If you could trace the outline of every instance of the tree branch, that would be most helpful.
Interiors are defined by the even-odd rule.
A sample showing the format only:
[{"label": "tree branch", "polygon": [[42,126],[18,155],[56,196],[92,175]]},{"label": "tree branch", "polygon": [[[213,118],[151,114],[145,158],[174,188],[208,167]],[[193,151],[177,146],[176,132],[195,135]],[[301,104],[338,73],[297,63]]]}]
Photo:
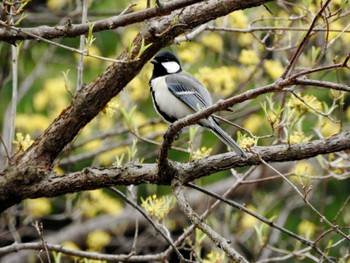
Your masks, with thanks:
[{"label": "tree branch", "polygon": [[[201,24],[205,23],[218,17],[226,15],[235,10],[261,5],[269,0],[234,1],[230,0],[218,1],[211,0],[193,5],[180,11],[174,12],[167,16],[153,19],[147,22],[145,26],[134,40],[132,44],[136,47],[130,55],[128,50],[124,50],[119,56],[119,60],[130,63],[115,63],[108,67],[105,72],[94,81],[88,85],[84,86],[74,97],[70,105],[66,108],[60,114],[44,132],[24,154],[13,158],[12,162],[7,168],[0,179],[0,187],[5,185],[18,188],[18,185],[27,186],[33,186],[40,183],[41,180],[47,179],[48,174],[47,170],[51,167],[54,160],[64,147],[74,139],[79,133],[82,128],[88,123],[104,108],[108,101],[118,94],[138,73],[146,62],[161,48],[173,42],[175,37]],[[3,204],[3,208],[16,203],[25,198],[29,194],[12,189],[5,190],[9,203]],[[152,42],[152,45],[139,56],[139,51],[142,41],[146,45]],[[172,2],[172,6],[177,5]],[[82,173],[86,173],[85,169]]]},{"label": "tree branch", "polygon": [[[173,1],[169,3],[164,3],[161,8],[158,7],[148,8],[144,10],[122,15],[115,16],[111,18],[94,21],[94,25],[93,32],[97,32],[114,29],[137,23],[159,16],[167,15],[173,11],[202,1],[204,0],[182,0],[180,1]],[[63,38],[71,38],[86,34],[88,34],[89,26],[86,22],[81,24],[69,24],[61,26],[47,27],[49,26],[43,26],[31,28],[18,28],[18,31],[7,28],[0,29],[0,41],[5,41],[11,43],[15,42],[16,40],[35,39],[32,35],[35,35],[46,39]]]},{"label": "tree branch", "polygon": [[187,201],[184,194],[183,189],[183,185],[179,180],[174,178],[171,183],[174,195],[175,195],[178,202],[180,208],[197,228],[207,235],[217,247],[221,249],[225,252],[226,256],[236,263],[247,263],[248,261],[242,256],[232,247],[230,246],[228,241],[217,233],[217,232],[204,222],[194,211],[190,206]]},{"label": "tree branch", "polygon": [[[151,255],[116,255],[106,254],[94,252],[88,252],[84,251],[65,248],[62,245],[46,244],[48,250],[53,251],[60,252],[67,255],[76,256],[83,258],[86,258],[111,262],[144,262],[163,261],[164,258],[162,253]],[[31,242],[29,243],[24,243],[20,244],[16,243],[5,247],[0,248],[0,256],[5,255],[12,252],[18,252],[24,250],[42,250],[42,242]]]},{"label": "tree branch", "polygon": [[[12,176],[24,174],[18,167],[16,174],[0,176],[0,212],[13,205],[27,198],[52,197],[64,194],[107,187],[115,185],[125,185],[149,183],[161,185],[169,185],[174,176],[180,176],[184,183],[218,172],[238,167],[257,165],[261,164],[261,159],[267,162],[284,162],[311,158],[321,154],[326,154],[350,149],[350,132],[344,132],[328,138],[309,142],[289,145],[280,145],[265,147],[255,147],[251,149],[252,153],[247,160],[242,160],[231,152],[212,156],[198,160],[185,163],[171,162],[172,170],[167,170],[163,171],[162,175],[158,175],[158,168],[156,164],[127,163],[118,167],[104,168],[86,168],[81,171],[67,174],[63,176],[58,175],[51,171],[34,170],[31,175],[33,179],[19,177],[16,181],[7,181],[5,176]],[[34,178],[39,178],[36,182]]]}]

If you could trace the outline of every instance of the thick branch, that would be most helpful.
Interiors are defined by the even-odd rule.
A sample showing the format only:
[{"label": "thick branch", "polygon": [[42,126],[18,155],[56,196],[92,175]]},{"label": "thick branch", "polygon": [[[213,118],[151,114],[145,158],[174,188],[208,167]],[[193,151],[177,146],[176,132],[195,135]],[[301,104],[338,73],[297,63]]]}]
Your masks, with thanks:
[{"label": "thick branch", "polygon": [[[146,183],[170,185],[173,176],[177,176],[181,175],[181,179],[184,183],[192,181],[198,178],[212,174],[216,172],[226,170],[237,167],[256,165],[260,164],[262,159],[268,162],[283,162],[310,158],[322,154],[326,154],[350,149],[350,132],[344,132],[337,135],[321,140],[317,140],[305,143],[289,145],[279,145],[267,147],[256,147],[252,148],[252,153],[247,160],[242,160],[232,152],[208,157],[198,160],[185,163],[172,162],[172,170],[166,170],[162,175],[158,175],[158,169],[156,164],[151,164],[129,163],[119,167],[105,168],[87,168],[80,172],[70,173],[63,176],[50,172],[39,174],[34,173],[29,176],[36,178],[45,178],[41,181],[25,181],[19,177],[17,182],[12,183],[4,180],[0,176],[0,211],[1,211],[27,198],[52,197],[68,193],[76,192],[107,187],[114,185],[134,185]],[[22,171],[18,169],[16,174],[22,174]]]},{"label": "thick branch", "polygon": [[[43,26],[31,28],[19,28],[19,30],[13,30],[3,27],[5,28],[0,29],[0,41],[6,41],[12,43],[17,40],[32,39],[36,39],[31,35],[35,35],[46,39],[63,38],[70,38],[79,36],[88,33],[89,27],[88,23],[82,24],[69,24],[62,26],[48,27],[50,26]],[[155,7],[119,16],[115,16],[107,19],[98,20],[94,22],[93,32],[97,32],[114,29],[140,22],[159,16],[165,15],[175,10],[203,1],[204,0],[183,0],[179,1],[173,1],[169,3],[165,3],[161,8]]]}]

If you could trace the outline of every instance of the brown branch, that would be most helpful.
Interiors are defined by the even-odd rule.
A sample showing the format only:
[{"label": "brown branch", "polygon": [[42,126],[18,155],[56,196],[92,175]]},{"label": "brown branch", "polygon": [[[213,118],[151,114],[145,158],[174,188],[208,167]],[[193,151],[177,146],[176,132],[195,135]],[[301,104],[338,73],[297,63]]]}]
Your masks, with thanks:
[{"label": "brown branch", "polygon": [[[164,258],[162,253],[151,255],[116,255],[106,254],[94,252],[88,252],[84,251],[65,248],[62,245],[46,244],[48,250],[53,251],[60,252],[67,255],[99,260],[111,262],[144,262],[163,261]],[[21,244],[17,243],[4,247],[0,248],[0,256],[3,255],[14,252],[18,252],[24,250],[42,250],[42,242],[32,242],[30,243],[23,243]]]},{"label": "brown branch", "polygon": [[232,262],[239,263],[246,263],[249,262],[232,247],[230,246],[229,241],[220,235],[212,228],[203,221],[198,214],[196,214],[187,201],[185,197],[182,183],[177,179],[174,178],[171,183],[172,189],[177,201],[180,208],[195,226],[195,227],[199,229],[208,236],[217,247],[225,252],[226,256],[232,260]]},{"label": "brown branch", "polygon": [[[97,32],[114,29],[137,23],[159,16],[167,15],[173,11],[202,1],[204,0],[182,0],[180,1],[173,1],[169,3],[164,3],[161,8],[157,7],[150,8],[140,11],[130,13],[119,16],[115,16],[111,18],[94,21],[94,25],[93,32]],[[31,35],[35,35],[46,39],[63,38],[70,38],[79,36],[88,33],[89,26],[86,22],[82,24],[71,24],[60,26],[50,27],[46,26],[42,26],[31,28],[19,28],[19,31],[12,30],[4,27],[5,28],[0,29],[0,41],[4,41],[12,43],[17,40],[32,39],[36,39]]]},{"label": "brown branch", "polygon": [[[172,170],[167,170],[163,171],[162,175],[158,175],[158,168],[156,164],[127,163],[118,167],[104,168],[86,168],[81,171],[67,174],[62,176],[50,171],[35,170],[30,174],[31,178],[43,178],[42,180],[30,181],[29,178],[23,178],[19,177],[17,181],[7,181],[0,177],[0,212],[13,205],[27,198],[52,197],[64,194],[107,187],[115,185],[125,185],[149,183],[161,185],[170,185],[173,176],[177,176],[181,175],[181,179],[186,183],[211,174],[237,167],[257,165],[261,164],[261,160],[268,162],[284,162],[311,158],[321,154],[326,154],[350,149],[350,132],[344,132],[337,135],[320,140],[315,140],[310,142],[288,145],[280,145],[265,147],[255,147],[251,149],[258,155],[250,154],[248,159],[242,160],[233,153],[228,153],[212,156],[198,160],[185,163],[171,162]],[[16,175],[25,174],[18,167]]]},{"label": "brown branch", "polygon": [[323,81],[307,79],[299,78],[297,79],[295,79],[294,83],[297,85],[312,86],[324,88],[350,92],[350,86],[336,83],[332,82]]},{"label": "brown branch", "polygon": [[285,78],[289,76],[291,72],[294,68],[297,61],[301,54],[301,53],[310,37],[314,27],[315,27],[317,21],[325,10],[331,1],[332,0],[327,0],[323,5],[316,15],[313,19],[308,31],[300,43],[297,49],[292,56],[292,57],[281,77],[281,78]]}]

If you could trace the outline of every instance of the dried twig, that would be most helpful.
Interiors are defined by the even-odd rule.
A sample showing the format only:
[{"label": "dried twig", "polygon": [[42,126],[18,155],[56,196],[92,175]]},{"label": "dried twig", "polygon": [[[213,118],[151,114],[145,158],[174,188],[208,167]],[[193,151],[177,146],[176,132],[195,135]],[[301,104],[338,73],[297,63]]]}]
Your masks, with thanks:
[{"label": "dried twig", "polygon": [[[44,250],[46,254],[47,262],[50,263],[51,263],[51,260],[49,250],[46,243],[44,236],[43,229],[43,224],[40,222],[36,221],[31,225],[33,225],[39,235],[40,239],[41,239],[41,243],[42,247]],[[41,261],[43,262],[43,261],[40,256],[40,253],[38,256]]]},{"label": "dried twig", "polygon": [[176,178],[172,180],[171,185],[175,196],[181,209],[196,227],[206,234],[213,242],[218,248],[222,249],[231,260],[238,263],[245,262],[249,262],[233,248],[229,244],[230,242],[221,236],[213,229],[208,225],[195,213],[186,200],[183,190],[183,184]]},{"label": "dried twig", "polygon": [[160,228],[145,212],[142,208],[138,206],[135,202],[128,198],[127,196],[117,189],[113,187],[111,187],[108,189],[122,198],[130,205],[143,215],[145,218],[153,227],[166,241],[174,250],[178,256],[182,263],[186,261],[182,255],[176,247],[173,242]]}]

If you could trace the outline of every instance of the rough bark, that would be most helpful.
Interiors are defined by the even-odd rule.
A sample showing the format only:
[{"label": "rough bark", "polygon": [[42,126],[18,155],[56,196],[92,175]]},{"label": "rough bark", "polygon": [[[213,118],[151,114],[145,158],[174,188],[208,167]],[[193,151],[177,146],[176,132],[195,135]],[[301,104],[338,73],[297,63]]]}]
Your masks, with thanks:
[{"label": "rough bark", "polygon": [[[145,183],[149,183],[163,185],[169,185],[174,176],[180,177],[185,184],[198,178],[212,174],[216,172],[233,168],[255,165],[261,164],[261,159],[267,162],[282,162],[305,159],[314,157],[320,154],[326,154],[350,149],[350,132],[344,132],[334,136],[321,140],[317,140],[305,143],[289,145],[279,145],[267,147],[259,147],[251,148],[252,152],[247,160],[242,160],[233,153],[229,153],[221,154],[186,163],[171,162],[171,170],[162,174],[158,173],[158,168],[157,164],[151,164],[129,163],[117,167],[105,168],[86,168],[81,171],[67,174],[63,176],[55,174],[54,172],[48,170],[39,172],[33,171],[37,177],[42,179],[34,180],[26,180],[25,174],[20,170],[14,171],[13,177],[20,175],[25,177],[19,177],[16,182],[9,182],[0,177],[0,212],[11,206],[27,198],[52,197],[68,193],[94,189],[116,185],[136,185]],[[27,174],[32,178],[37,178],[31,174]]]}]

